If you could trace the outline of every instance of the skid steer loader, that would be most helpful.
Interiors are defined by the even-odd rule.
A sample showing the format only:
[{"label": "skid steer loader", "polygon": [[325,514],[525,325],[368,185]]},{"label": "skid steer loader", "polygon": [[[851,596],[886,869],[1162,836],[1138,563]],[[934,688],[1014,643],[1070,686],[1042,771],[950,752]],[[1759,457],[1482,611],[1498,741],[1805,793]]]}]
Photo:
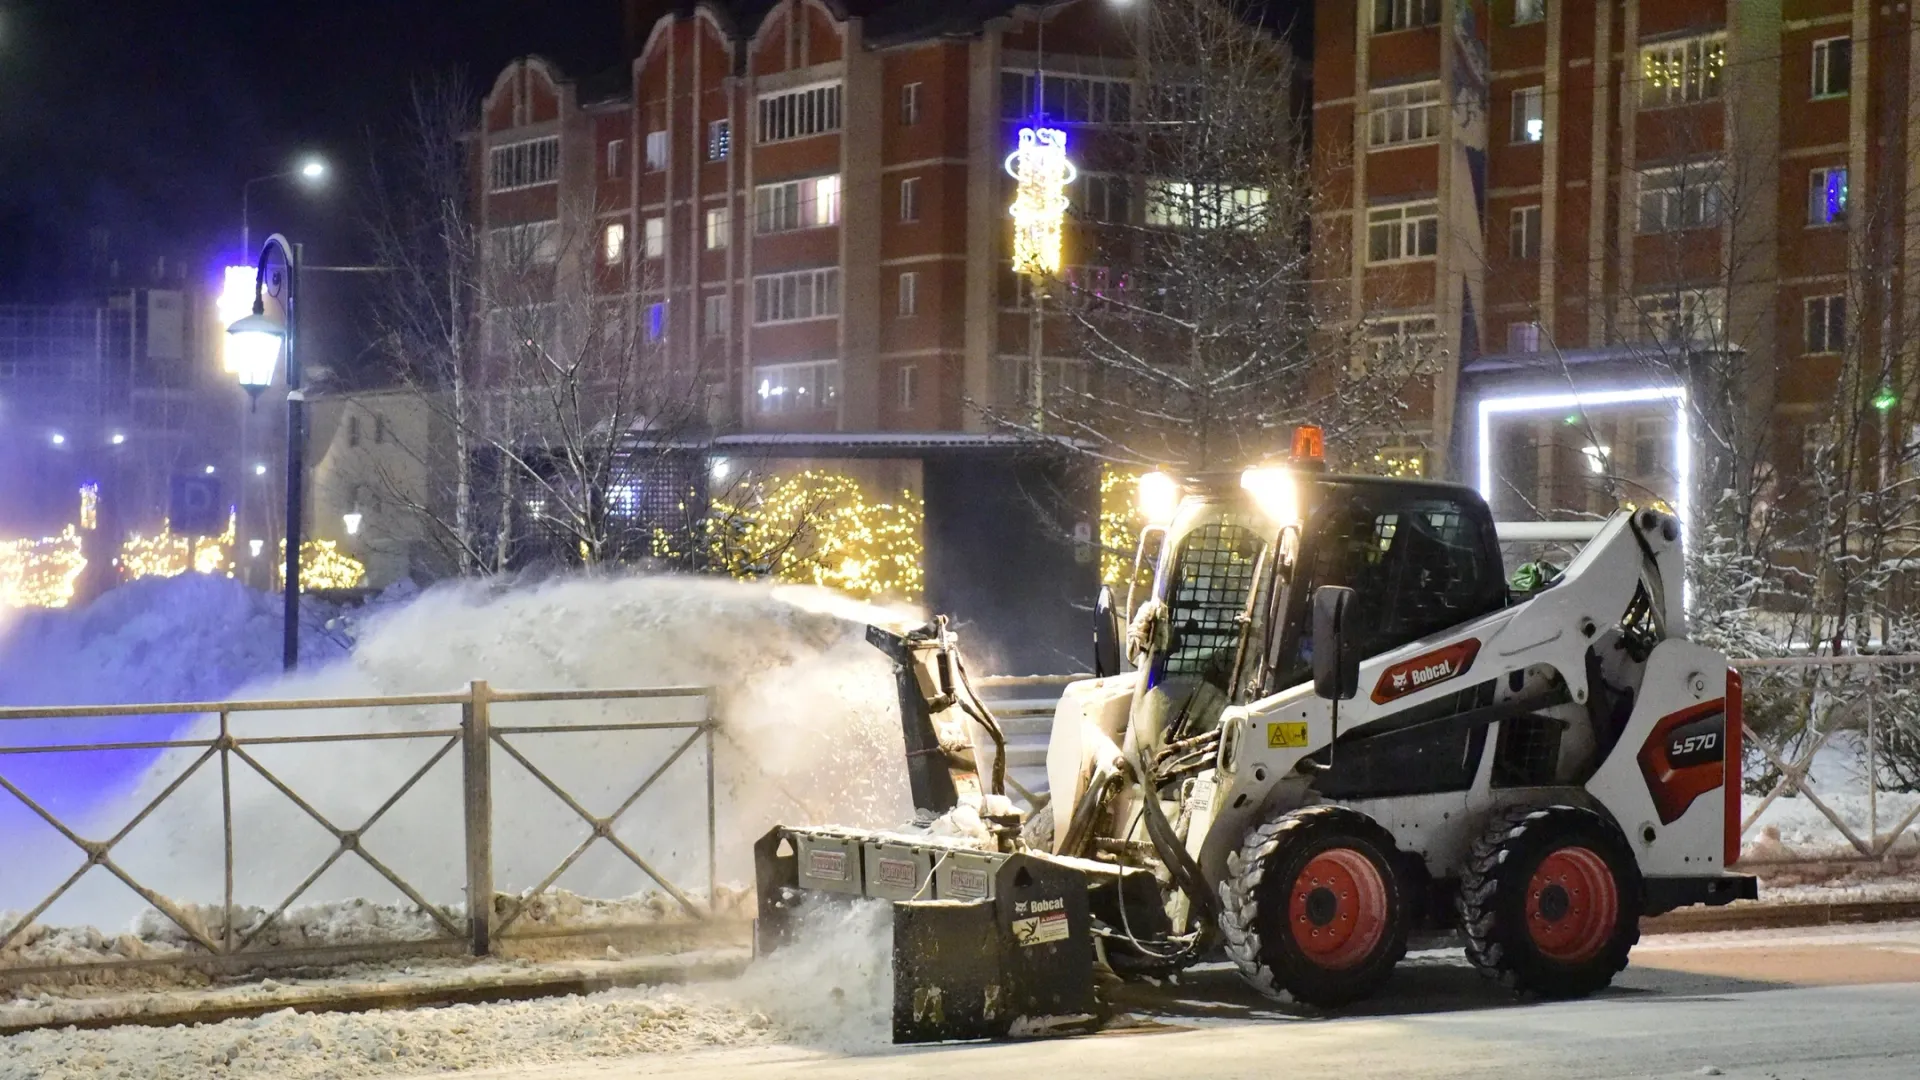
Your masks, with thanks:
[{"label": "skid steer loader", "polygon": [[819,827],[776,827],[757,844],[757,949],[779,948],[811,898],[870,897],[894,902],[894,1040],[914,1042],[1068,1031],[1098,1022],[1095,971],[1158,977],[1224,954],[1255,988],[1281,999],[1331,1009],[1374,993],[1404,955],[1410,935],[1458,932],[1475,967],[1523,995],[1574,998],[1603,988],[1627,963],[1644,915],[1756,896],[1755,879],[1728,871],[1739,850],[1740,681],[1721,653],[1687,641],[1678,520],[1653,510],[1615,513],[1556,578],[1510,588],[1490,510],[1475,490],[1443,483],[1326,474],[1312,453],[1231,476],[1144,477],[1140,496],[1151,517],[1136,563],[1144,594],[1128,621],[1104,591],[1095,633],[1096,676],[1069,685],[1056,708],[1047,758],[1049,795],[1027,815],[1008,812],[1003,739],[991,711],[972,691],[955,637],[943,620],[904,635],[870,627],[868,638],[895,658],[911,790],[924,818],[963,806],[980,810],[989,840]]}]

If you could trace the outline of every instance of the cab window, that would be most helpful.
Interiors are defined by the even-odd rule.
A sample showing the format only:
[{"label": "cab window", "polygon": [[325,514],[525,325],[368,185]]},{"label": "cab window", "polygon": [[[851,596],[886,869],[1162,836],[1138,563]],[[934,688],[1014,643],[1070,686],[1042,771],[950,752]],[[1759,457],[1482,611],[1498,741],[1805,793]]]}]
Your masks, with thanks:
[{"label": "cab window", "polygon": [[1177,560],[1172,569],[1167,591],[1170,624],[1169,646],[1162,670],[1164,676],[1196,675],[1226,690],[1240,637],[1241,624],[1265,541],[1244,520],[1230,516],[1196,528],[1182,540]]}]

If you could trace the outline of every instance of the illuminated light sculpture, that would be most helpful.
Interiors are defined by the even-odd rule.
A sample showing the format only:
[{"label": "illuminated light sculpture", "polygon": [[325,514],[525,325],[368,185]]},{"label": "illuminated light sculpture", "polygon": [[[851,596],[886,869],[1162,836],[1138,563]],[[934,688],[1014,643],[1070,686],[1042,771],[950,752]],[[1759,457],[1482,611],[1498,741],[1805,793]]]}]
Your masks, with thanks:
[{"label": "illuminated light sculpture", "polygon": [[79,490],[80,498],[80,516],[79,527],[85,531],[92,531],[98,528],[99,487],[97,483],[83,485]]},{"label": "illuminated light sculpture", "polygon": [[1006,158],[1005,169],[1018,183],[1016,198],[1009,211],[1015,222],[1012,268],[1017,273],[1033,275],[1057,275],[1062,265],[1062,222],[1070,204],[1064,189],[1077,178],[1077,170],[1066,155],[1066,133],[1058,128],[1021,128],[1018,148]]}]

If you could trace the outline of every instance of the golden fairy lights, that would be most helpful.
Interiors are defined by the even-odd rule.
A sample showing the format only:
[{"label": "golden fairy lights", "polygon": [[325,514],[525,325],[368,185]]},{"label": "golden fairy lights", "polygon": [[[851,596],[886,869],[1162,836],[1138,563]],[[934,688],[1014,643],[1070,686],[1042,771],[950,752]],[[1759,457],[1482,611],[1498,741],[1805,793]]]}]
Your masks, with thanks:
[{"label": "golden fairy lights", "polygon": [[863,599],[918,600],[924,588],[922,557],[922,500],[906,491],[895,501],[877,501],[853,478],[837,472],[810,470],[795,475],[744,484],[716,504],[707,524],[710,563],[736,577],[772,577],[782,581],[830,587]]},{"label": "golden fairy lights", "polygon": [[124,579],[133,580],[149,576],[170,577],[191,571],[204,574],[224,573],[231,576],[231,554],[235,537],[236,520],[230,515],[226,530],[221,537],[196,539],[172,533],[169,525],[164,524],[160,533],[150,537],[135,533],[122,545],[120,567]]},{"label": "golden fairy lights", "polygon": [[78,580],[86,565],[79,531],[69,524],[57,537],[0,541],[0,607],[61,608],[71,602]]},{"label": "golden fairy lights", "polygon": [[[301,544],[301,591],[350,589],[359,587],[365,580],[365,567],[363,563],[342,551],[336,542],[331,540],[308,540]],[[278,546],[282,557],[277,565],[284,566],[285,541]],[[275,578],[281,580],[283,573]]]},{"label": "golden fairy lights", "polygon": [[1015,223],[1014,236],[1013,271],[1036,276],[1058,274],[1062,264],[1062,222],[1070,203],[1064,191],[1077,177],[1077,170],[1066,155],[1065,131],[1049,128],[1021,128],[1017,148],[1005,161],[1005,170],[1018,181],[1015,201],[1009,209]]}]

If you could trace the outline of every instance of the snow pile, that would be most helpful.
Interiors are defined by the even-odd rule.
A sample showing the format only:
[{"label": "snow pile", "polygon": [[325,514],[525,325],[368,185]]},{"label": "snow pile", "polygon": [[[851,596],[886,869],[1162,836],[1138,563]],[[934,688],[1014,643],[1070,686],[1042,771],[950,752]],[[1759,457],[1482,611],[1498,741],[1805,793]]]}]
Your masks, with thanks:
[{"label": "snow pile", "polygon": [[760,958],[737,980],[695,988],[695,992],[716,1002],[725,1002],[751,1015],[764,1016],[789,1041],[849,1053],[891,1045],[892,985],[892,904],[882,901],[864,900],[849,904],[823,900],[797,912],[791,943]]},{"label": "snow pile", "polygon": [[[350,656],[312,671],[226,691],[248,698],[339,697],[444,692],[481,678],[502,689],[574,689],[673,685],[710,686],[721,730],[715,757],[721,881],[751,881],[750,844],[774,822],[885,825],[908,816],[894,685],[886,658],[863,640],[867,621],[898,625],[912,617],[809,591],[695,578],[595,577],[510,589],[468,584],[436,589],[347,629],[358,639]],[[247,753],[338,828],[364,831],[358,842],[431,901],[450,908],[464,901],[465,869],[459,751],[448,752],[370,827],[364,822],[448,741],[436,738],[253,746]],[[183,905],[218,903],[224,877],[218,762],[203,766],[114,849],[114,858],[142,883]],[[277,908],[339,846],[335,837],[237,757],[232,768],[236,904],[256,910]],[[683,730],[507,734],[504,740],[593,814],[612,813],[687,740]],[[543,882],[591,828],[501,745],[493,748],[495,883],[500,892],[517,893]],[[705,744],[697,742],[618,820],[617,837],[683,890],[705,885],[707,821]],[[235,714],[232,728],[239,737],[421,732],[458,726],[457,706]],[[703,706],[696,698],[635,701],[497,704],[490,710],[495,727],[700,720]],[[27,910],[70,873],[79,853],[43,825],[0,836],[19,856],[0,881],[0,909]],[[130,927],[147,905],[97,868],[42,918],[56,924]],[[610,845],[598,842],[554,884],[581,896],[618,900],[659,888]],[[351,852],[315,880],[297,902],[307,908],[368,900],[359,913],[389,911],[399,892]],[[199,749],[162,754],[125,792],[79,822],[82,834],[110,837],[202,755]],[[209,641],[115,661],[124,669],[197,664]],[[190,722],[179,737],[212,738],[218,726],[211,717]],[[146,616],[131,596],[116,617],[127,627]],[[278,650],[277,620],[249,626]],[[43,645],[35,662],[76,670]],[[388,931],[384,916],[347,922]],[[163,606],[164,590],[146,591],[148,606]],[[253,661],[215,662],[228,675]],[[132,629],[112,636],[125,646]]]},{"label": "snow pile", "polygon": [[[1870,842],[1873,827],[1886,834],[1920,804],[1920,793],[1881,792],[1869,799],[1864,741],[1853,733],[1836,734],[1816,756],[1805,783],[1861,840]],[[1769,860],[1811,859],[1852,856],[1858,853],[1828,817],[1807,796],[1797,794],[1773,799],[1745,835],[1742,848],[1743,859]],[[1894,847],[1896,852],[1911,853],[1919,846],[1912,838]],[[1746,813],[1750,813],[1763,796],[1746,795]]]}]

